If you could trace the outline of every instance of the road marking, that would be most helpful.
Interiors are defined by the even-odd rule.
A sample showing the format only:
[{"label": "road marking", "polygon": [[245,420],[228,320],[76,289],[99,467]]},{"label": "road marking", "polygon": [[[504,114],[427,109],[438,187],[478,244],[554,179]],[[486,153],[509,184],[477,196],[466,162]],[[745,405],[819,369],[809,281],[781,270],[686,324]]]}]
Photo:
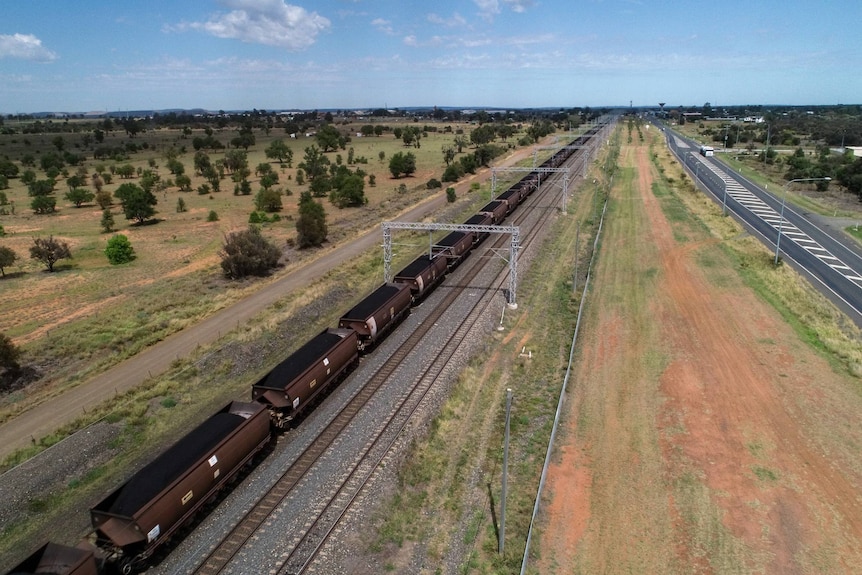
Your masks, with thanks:
[{"label": "road marking", "polygon": [[[858,276],[855,271],[804,232],[783,218],[773,209],[743,186],[730,175],[713,162],[696,154],[690,154],[704,165],[724,182],[727,195],[778,231],[785,237],[812,255],[856,285],[862,288],[862,277]],[[682,145],[681,141],[677,138],[677,148],[688,148],[688,145]]]}]

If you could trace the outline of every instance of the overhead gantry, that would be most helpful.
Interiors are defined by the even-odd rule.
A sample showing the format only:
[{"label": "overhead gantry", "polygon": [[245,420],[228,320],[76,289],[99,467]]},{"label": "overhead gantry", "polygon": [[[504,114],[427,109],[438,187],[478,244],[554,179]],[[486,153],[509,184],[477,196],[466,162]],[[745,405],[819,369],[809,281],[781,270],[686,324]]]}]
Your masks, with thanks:
[{"label": "overhead gantry", "polygon": [[513,309],[517,308],[516,296],[517,286],[517,257],[520,245],[520,231],[518,226],[482,225],[454,224],[410,222],[382,222],[383,236],[384,262],[384,282],[392,281],[391,263],[392,259],[392,229],[401,229],[423,231],[429,231],[429,256],[433,256],[433,249],[435,245],[432,238],[435,231],[452,231],[494,234],[509,234],[511,237],[508,260],[505,255],[493,250],[509,263],[509,272],[508,306]]}]

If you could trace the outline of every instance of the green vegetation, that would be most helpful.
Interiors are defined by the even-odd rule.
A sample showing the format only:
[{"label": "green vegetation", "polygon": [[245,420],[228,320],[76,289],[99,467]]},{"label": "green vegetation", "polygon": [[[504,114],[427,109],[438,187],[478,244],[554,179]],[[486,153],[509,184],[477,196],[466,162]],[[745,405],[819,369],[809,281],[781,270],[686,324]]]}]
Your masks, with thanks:
[{"label": "green vegetation", "polygon": [[246,230],[231,233],[226,237],[221,254],[221,266],[226,277],[230,279],[239,279],[249,276],[265,276],[277,265],[281,255],[281,250],[263,237],[258,227],[250,226]]},{"label": "green vegetation", "polygon": [[127,263],[135,259],[135,253],[127,236],[121,234],[117,234],[108,240],[105,250],[105,254],[109,262],[113,265],[117,265]]}]

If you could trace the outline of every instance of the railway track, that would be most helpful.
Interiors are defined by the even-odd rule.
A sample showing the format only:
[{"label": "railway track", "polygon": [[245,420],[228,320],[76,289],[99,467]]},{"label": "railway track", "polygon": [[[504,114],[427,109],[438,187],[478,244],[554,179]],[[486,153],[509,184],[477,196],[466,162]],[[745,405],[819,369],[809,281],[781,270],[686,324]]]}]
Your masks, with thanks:
[{"label": "railway track", "polygon": [[[278,567],[269,571],[281,575],[307,573],[341,520],[372,477],[437,380],[444,376],[450,361],[482,317],[493,298],[483,296],[477,300],[434,358],[399,397],[391,399],[392,407],[386,418],[374,429],[362,429],[368,439],[334,486],[328,487],[312,514],[287,543],[288,550],[278,558]],[[456,282],[430,313],[371,377],[296,460],[197,567],[188,572],[203,575],[215,575],[229,571],[233,560],[300,483],[309,476],[318,461],[348,428],[363,408],[395,373],[450,307],[485,267],[486,262],[478,258],[468,258]],[[514,212],[512,224],[517,225],[525,221],[538,205],[560,195],[554,188],[552,178]],[[538,232],[539,226],[532,226],[522,238],[522,247],[527,248]],[[507,272],[503,271],[495,278],[492,292],[499,290],[506,280]],[[578,152],[568,159],[567,166],[585,165]],[[506,237],[490,238],[492,250],[505,244]]]}]

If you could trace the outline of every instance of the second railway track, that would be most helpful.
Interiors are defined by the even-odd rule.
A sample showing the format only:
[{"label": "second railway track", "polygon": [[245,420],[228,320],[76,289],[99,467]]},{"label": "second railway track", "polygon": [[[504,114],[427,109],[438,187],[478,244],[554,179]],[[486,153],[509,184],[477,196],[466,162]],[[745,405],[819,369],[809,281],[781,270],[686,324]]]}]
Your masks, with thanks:
[{"label": "second railway track", "polygon": [[[269,553],[272,564],[264,572],[297,574],[312,571],[316,558],[352,504],[372,477],[436,381],[442,377],[453,358],[494,299],[491,294],[499,292],[506,279],[506,271],[497,273],[482,297],[475,298],[468,312],[459,318],[459,327],[447,335],[444,342],[435,345],[439,351],[433,359],[424,360],[426,365],[407,387],[386,398],[391,406],[388,414],[378,419],[374,428],[363,427],[364,446],[352,452],[350,461],[342,461],[339,477],[316,490],[316,504],[304,508],[306,515],[292,530],[281,535],[284,548]],[[486,266],[482,258],[470,258],[458,273],[451,275],[440,291],[446,293],[421,322],[361,387],[350,400],[222,539],[201,561],[199,553],[194,566],[188,565],[176,572],[207,574],[247,572],[240,558],[266,528],[279,508],[295,494],[297,486],[309,481],[315,466],[339,440],[365,406],[385,385],[444,316],[451,304],[459,298]],[[537,207],[552,209],[560,190],[546,183],[513,214],[513,224],[518,225],[535,213]],[[522,237],[522,247],[526,249],[538,232],[539,224],[531,226]],[[576,167],[582,158],[576,153],[569,158],[568,165]],[[503,237],[494,243],[503,243]]]}]

